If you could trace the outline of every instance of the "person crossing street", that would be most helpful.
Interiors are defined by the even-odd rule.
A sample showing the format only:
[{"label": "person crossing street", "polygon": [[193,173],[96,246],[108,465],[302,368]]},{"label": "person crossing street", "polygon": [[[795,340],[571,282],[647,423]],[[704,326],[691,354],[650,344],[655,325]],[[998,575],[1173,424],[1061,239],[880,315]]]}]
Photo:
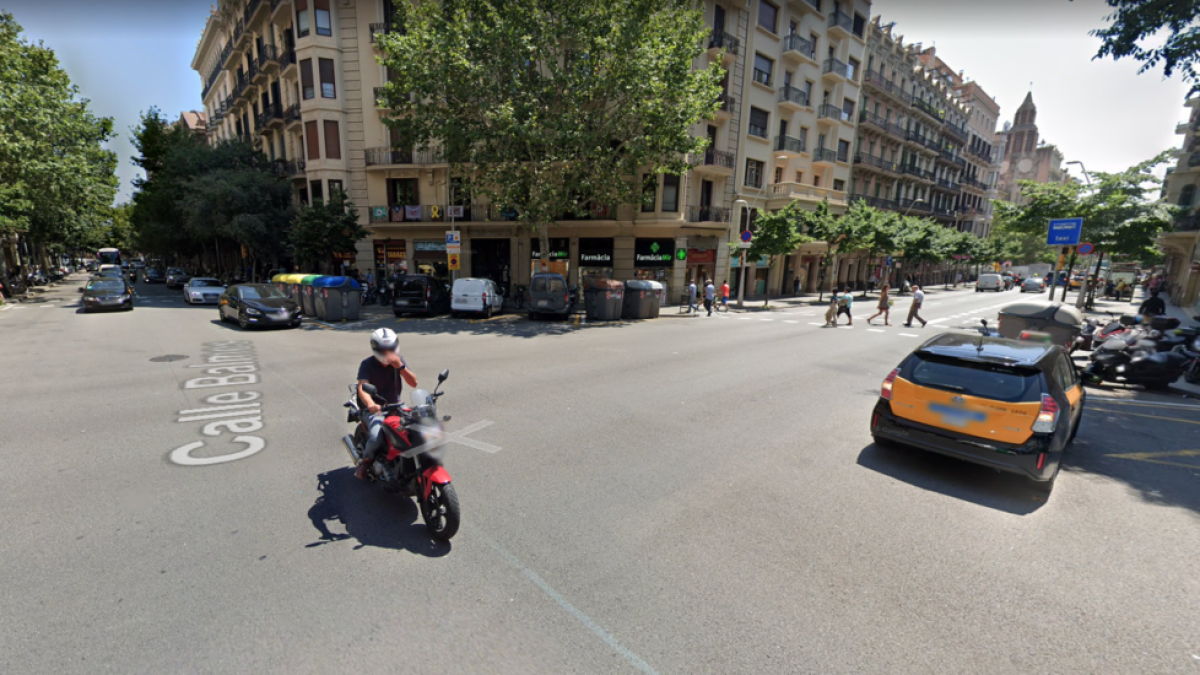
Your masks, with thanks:
[{"label": "person crossing street", "polygon": [[912,323],[914,319],[919,320],[923,328],[927,323],[919,314],[925,295],[924,291],[917,285],[912,285],[913,299],[909,312],[905,327],[912,327]]},{"label": "person crossing street", "polygon": [[716,290],[711,279],[706,281],[704,293],[704,304],[707,312],[707,316],[711,317],[715,301],[715,296]]}]

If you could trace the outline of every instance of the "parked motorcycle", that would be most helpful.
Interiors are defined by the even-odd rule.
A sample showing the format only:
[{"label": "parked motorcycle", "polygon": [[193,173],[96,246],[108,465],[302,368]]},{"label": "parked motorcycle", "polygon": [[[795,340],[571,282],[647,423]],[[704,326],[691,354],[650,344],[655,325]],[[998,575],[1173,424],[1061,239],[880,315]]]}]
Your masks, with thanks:
[{"label": "parked motorcycle", "polygon": [[366,286],[363,291],[361,299],[361,303],[363,306],[378,303],[378,289],[372,286]]},{"label": "parked motorcycle", "polygon": [[[1196,359],[1189,357],[1182,344],[1168,350],[1160,351],[1159,346],[1163,337],[1160,331],[1153,329],[1143,329],[1108,339],[1093,351],[1089,365],[1084,369],[1083,376],[1093,384],[1108,382],[1142,386],[1151,389],[1166,389],[1192,367]],[[1136,318],[1127,316],[1120,319],[1127,325],[1134,325]]]},{"label": "parked motorcycle", "polygon": [[[450,416],[438,417],[436,402],[444,394],[437,391],[450,373],[445,370],[438,375],[438,385],[432,393],[418,388],[410,393],[411,406],[403,403],[383,405],[385,420],[382,428],[386,446],[378,451],[367,473],[368,480],[380,483],[388,492],[416,498],[427,529],[434,538],[448,542],[458,531],[460,523],[460,507],[451,477],[442,464],[443,447],[438,442],[445,433],[441,422],[450,420]],[[351,399],[343,405],[348,409],[348,422],[355,424],[354,435],[347,435],[342,439],[355,465],[361,460],[367,439],[367,403],[358,397],[357,385],[350,385]],[[377,397],[374,385],[365,384],[361,387],[368,396]]]}]

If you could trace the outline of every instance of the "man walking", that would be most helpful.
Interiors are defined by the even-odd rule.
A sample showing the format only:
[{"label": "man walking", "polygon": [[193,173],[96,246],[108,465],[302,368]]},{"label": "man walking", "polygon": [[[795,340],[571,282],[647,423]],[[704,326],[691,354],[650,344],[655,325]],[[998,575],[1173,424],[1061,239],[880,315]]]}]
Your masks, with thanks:
[{"label": "man walking", "polygon": [[912,322],[914,318],[921,322],[923,328],[927,323],[919,314],[925,295],[919,286],[913,284],[912,288],[913,294],[913,300],[909,312],[905,327],[912,327]]},{"label": "man walking", "polygon": [[688,302],[689,307],[688,312],[690,314],[694,312],[698,312],[698,308],[696,304],[697,292],[697,288],[694,280],[689,283],[687,288]]},{"label": "man walking", "polygon": [[715,300],[715,288],[711,279],[706,281],[704,296],[704,304],[707,312],[707,316],[711,317]]}]

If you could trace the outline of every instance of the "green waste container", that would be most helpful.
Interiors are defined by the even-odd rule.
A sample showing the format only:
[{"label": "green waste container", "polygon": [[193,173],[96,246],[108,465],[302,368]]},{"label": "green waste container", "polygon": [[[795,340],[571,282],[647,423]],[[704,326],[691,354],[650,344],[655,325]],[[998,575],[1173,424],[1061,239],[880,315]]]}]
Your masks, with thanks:
[{"label": "green waste container", "polygon": [[321,277],[318,275],[304,275],[299,282],[298,287],[298,293],[299,297],[297,301],[300,305],[305,316],[316,317],[315,295],[313,286],[313,282]]}]

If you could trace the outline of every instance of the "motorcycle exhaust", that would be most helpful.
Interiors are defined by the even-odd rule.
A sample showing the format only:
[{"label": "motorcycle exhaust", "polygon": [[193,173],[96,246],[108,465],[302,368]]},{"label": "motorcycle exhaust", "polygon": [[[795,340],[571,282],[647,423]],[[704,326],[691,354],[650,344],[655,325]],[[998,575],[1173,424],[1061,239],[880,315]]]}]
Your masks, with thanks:
[{"label": "motorcycle exhaust", "polygon": [[351,458],[353,466],[357,466],[361,459],[358,449],[356,448],[351,435],[348,434],[343,437],[343,441]]}]

